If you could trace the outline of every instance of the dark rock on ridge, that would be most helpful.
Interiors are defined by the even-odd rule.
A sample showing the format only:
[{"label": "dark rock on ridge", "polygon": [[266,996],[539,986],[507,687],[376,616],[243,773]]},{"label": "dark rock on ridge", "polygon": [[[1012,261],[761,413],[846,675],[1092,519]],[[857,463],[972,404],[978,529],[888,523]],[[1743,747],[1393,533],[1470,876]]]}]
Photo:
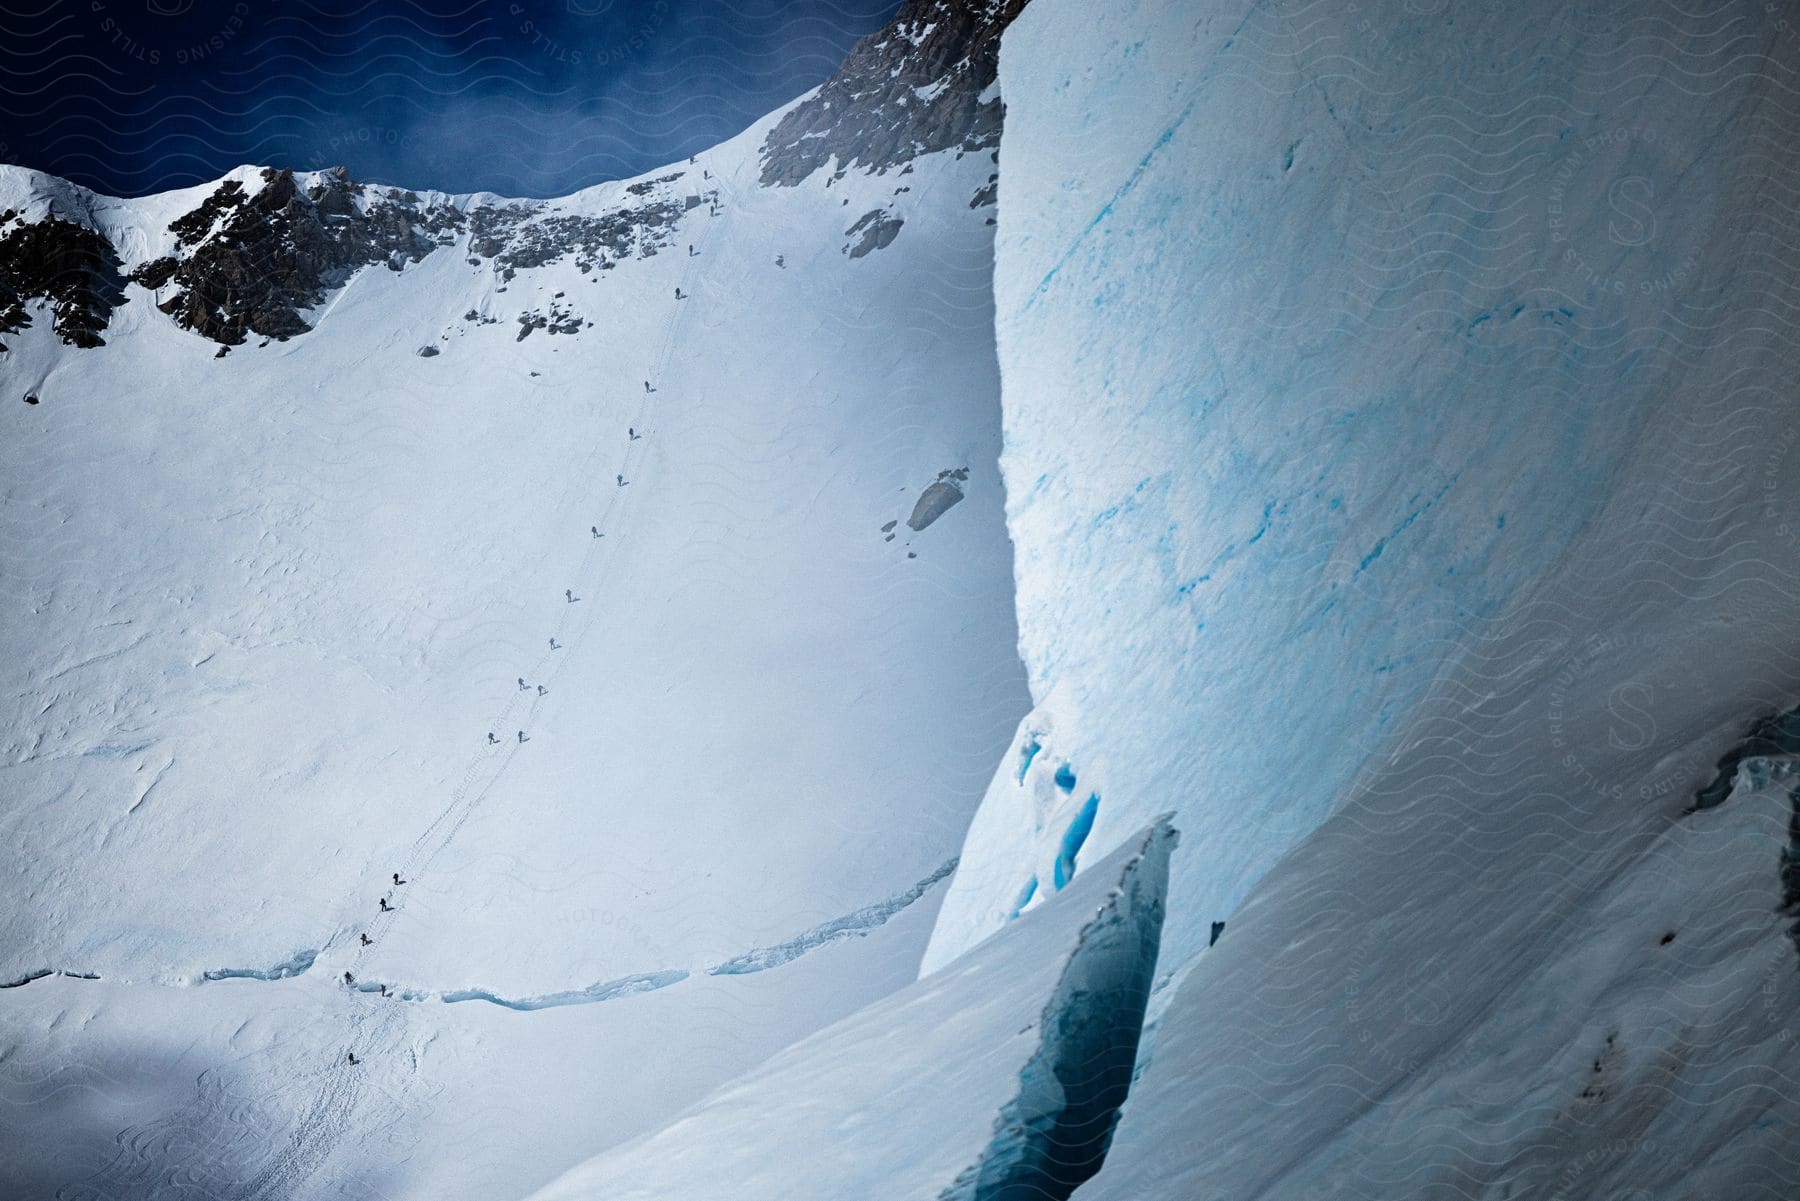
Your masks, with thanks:
[{"label": "dark rock on ridge", "polygon": [[855,166],[879,174],[922,155],[952,148],[973,152],[998,146],[1003,110],[999,97],[980,98],[995,83],[1000,35],[1025,7],[1028,0],[906,0],[890,24],[856,43],[840,68],[813,94],[783,116],[764,141],[761,179],[764,186],[793,186],[835,160],[835,179]]},{"label": "dark rock on ridge", "polygon": [[283,340],[311,329],[300,312],[317,305],[355,269],[380,262],[395,270],[420,259],[466,224],[465,214],[449,204],[427,204],[408,190],[364,188],[339,167],[302,192],[291,171],[264,169],[261,189],[252,195],[238,180],[226,180],[200,205],[168,226],[179,240],[176,253],[144,263],[133,272],[131,280],[156,291],[172,284],[177,290],[157,306],[183,326],[224,345],[241,344],[251,333]]},{"label": "dark rock on ridge", "polygon": [[28,224],[10,210],[0,213],[0,334],[30,325],[27,303],[41,298],[51,304],[53,329],[65,344],[88,348],[105,345],[100,333],[107,327],[113,309],[126,301],[118,256],[103,235],[81,225],[54,217]]}]

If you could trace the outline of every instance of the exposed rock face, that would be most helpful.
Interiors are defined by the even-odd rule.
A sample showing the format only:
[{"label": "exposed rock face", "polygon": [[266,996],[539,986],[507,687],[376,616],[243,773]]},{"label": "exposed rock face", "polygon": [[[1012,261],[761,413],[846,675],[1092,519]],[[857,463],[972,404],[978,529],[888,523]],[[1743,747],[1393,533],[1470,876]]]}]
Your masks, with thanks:
[{"label": "exposed rock face", "polygon": [[907,522],[908,527],[915,531],[922,531],[965,497],[959,484],[967,481],[968,468],[960,468],[941,472],[937,481],[927,487],[919,497]]},{"label": "exposed rock face", "polygon": [[[544,204],[525,202],[486,205],[466,211],[446,202],[425,202],[414,192],[356,184],[340,169],[303,191],[289,171],[264,170],[262,190],[252,193],[236,180],[226,180],[201,205],[169,224],[179,243],[176,253],[141,264],[130,279],[152,290],[173,284],[178,290],[158,304],[181,325],[225,345],[237,345],[253,335],[284,340],[311,328],[303,315],[356,270],[380,262],[397,271],[468,231],[471,264],[492,260],[503,279],[572,255],[583,272],[629,257],[647,257],[670,244],[678,218],[717,192],[688,196],[668,189],[681,172],[629,186],[630,202],[599,215],[554,213]],[[539,320],[554,332],[573,332]]]},{"label": "exposed rock face", "polygon": [[813,95],[786,114],[769,134],[763,148],[762,184],[793,186],[835,160],[835,179],[854,166],[881,173],[924,154],[952,148],[974,151],[998,146],[1003,108],[994,90],[1000,34],[1025,6],[1028,0],[906,0],[890,25],[858,42],[835,74]]},{"label": "exposed rock face", "polygon": [[868,212],[845,232],[854,241],[846,247],[850,258],[861,258],[873,251],[890,245],[904,224],[902,218],[880,209]]},{"label": "exposed rock face", "polygon": [[[718,193],[677,170],[631,184],[621,205],[603,213],[569,213],[535,201],[483,204],[466,208],[396,188],[358,184],[340,167],[305,186],[288,170],[264,169],[258,181],[223,180],[200,205],[171,222],[175,251],[137,266],[129,279],[158,293],[158,307],[182,326],[229,348],[253,337],[284,340],[311,328],[306,314],[361,268],[381,263],[396,271],[466,234],[471,264],[491,261],[502,279],[570,256],[580,271],[604,270],[629,257],[648,257],[674,244],[680,222],[717,213]],[[763,147],[762,183],[792,185],[833,161],[839,177],[853,166],[880,173],[941,149],[991,150],[998,144],[1002,111],[995,84],[999,36],[1028,0],[907,0],[887,28],[859,42],[830,81],[776,124]],[[42,297],[54,304],[57,333],[74,346],[99,346],[112,309],[125,299],[118,255],[101,233],[57,218],[14,226],[9,212],[0,223],[0,334],[28,323],[25,302]],[[883,208],[869,212],[847,230],[846,253],[859,258],[894,242],[903,218]],[[574,332],[578,325],[532,314],[519,331]],[[971,205],[993,204],[992,179]]]},{"label": "exposed rock face", "polygon": [[[503,279],[511,280],[518,270],[533,268],[573,255],[578,270],[608,269],[618,260],[633,257],[650,257],[670,244],[678,218],[701,203],[702,196],[655,190],[682,177],[677,173],[654,180],[642,181],[625,189],[636,201],[600,215],[545,213],[541,205],[511,204],[477,209],[470,214],[471,253],[479,258],[492,258]],[[706,200],[717,200],[716,190],[705,194]]]},{"label": "exposed rock face", "polygon": [[26,302],[37,299],[48,300],[53,310],[52,327],[65,344],[94,348],[105,344],[100,334],[108,325],[113,308],[126,301],[119,259],[106,239],[92,229],[54,217],[28,224],[10,210],[0,213],[0,334],[30,325]]},{"label": "exposed rock face", "polygon": [[173,284],[179,289],[157,306],[185,327],[228,346],[242,343],[250,333],[282,340],[311,328],[300,312],[321,303],[327,291],[358,267],[384,262],[395,270],[418,260],[465,225],[465,214],[449,204],[424,204],[415,193],[393,189],[372,189],[353,182],[341,168],[303,192],[290,171],[263,170],[263,188],[251,195],[238,180],[226,180],[200,206],[169,224],[179,240],[177,253],[144,263],[133,272],[131,280],[154,290]]}]

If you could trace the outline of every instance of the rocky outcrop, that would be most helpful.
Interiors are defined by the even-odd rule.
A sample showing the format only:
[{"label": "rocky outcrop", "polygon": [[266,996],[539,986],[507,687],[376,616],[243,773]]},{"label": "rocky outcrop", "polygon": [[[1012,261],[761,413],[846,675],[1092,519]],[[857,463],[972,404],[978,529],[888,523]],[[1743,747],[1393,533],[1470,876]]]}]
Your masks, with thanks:
[{"label": "rocky outcrop", "polygon": [[114,307],[126,301],[119,259],[108,241],[93,229],[54,217],[28,224],[10,209],[0,213],[0,335],[29,325],[31,320],[26,305],[33,300],[46,300],[52,309],[52,328],[64,343],[80,347],[97,347],[105,344],[100,333],[107,327]]},{"label": "rocky outcrop", "polygon": [[251,334],[283,340],[311,328],[302,312],[322,302],[328,290],[357,268],[381,262],[396,271],[449,241],[465,224],[466,216],[451,204],[423,202],[414,192],[357,185],[341,167],[303,191],[290,170],[264,169],[261,188],[252,194],[238,179],[227,179],[198,207],[169,224],[178,241],[175,253],[141,264],[130,279],[155,291],[173,285],[176,291],[157,305],[183,326],[224,345],[240,344]]},{"label": "rocky outcrop", "polygon": [[[716,216],[719,193],[680,169],[630,184],[620,204],[602,213],[567,212],[542,202],[481,202],[465,207],[398,188],[359,184],[340,167],[308,178],[275,168],[223,180],[196,206],[169,223],[174,249],[138,265],[128,279],[156,293],[156,306],[183,327],[229,348],[256,337],[282,341],[311,329],[310,313],[357,270],[378,264],[397,271],[466,235],[470,264],[490,263],[505,282],[518,272],[569,258],[582,273],[607,270],[622,259],[651,256],[674,244],[682,218],[700,208]],[[889,26],[858,43],[832,78],[778,121],[763,147],[762,183],[792,185],[831,163],[839,176],[854,166],[881,173],[938,150],[992,151],[999,139],[1002,111],[995,84],[999,36],[1028,0],[907,0]],[[27,301],[50,300],[58,334],[74,346],[99,346],[113,307],[125,300],[119,255],[101,233],[55,217],[28,225],[7,213],[0,226],[0,334],[28,323]],[[904,219],[886,208],[870,211],[847,230],[846,253],[857,259],[894,242]],[[536,317],[522,321],[521,339],[534,329],[571,333],[575,327]],[[971,202],[976,207],[994,203],[993,180]]]},{"label": "rocky outcrop", "polygon": [[655,180],[646,180],[625,188],[631,200],[617,208],[601,214],[546,213],[541,205],[514,203],[476,209],[470,215],[472,263],[491,258],[504,281],[512,279],[517,272],[572,256],[579,271],[608,270],[620,259],[652,256],[672,242],[675,225],[686,211],[717,200],[717,192],[691,193],[658,188],[682,178],[680,172]]},{"label": "rocky outcrop", "polygon": [[861,258],[875,250],[881,249],[891,244],[903,225],[903,219],[884,210],[877,209],[867,213],[846,231],[846,235],[854,240],[844,248],[851,259]]},{"label": "rocky outcrop", "polygon": [[854,167],[879,174],[919,156],[952,148],[973,152],[998,146],[1003,110],[995,85],[1000,34],[1025,6],[1028,0],[905,0],[891,24],[858,42],[839,69],[813,94],[789,111],[770,132],[763,146],[761,182],[766,186],[797,184],[822,168],[835,163],[835,179]]},{"label": "rocky outcrop", "polygon": [[924,490],[916,502],[913,510],[907,521],[908,527],[915,531],[922,531],[933,523],[953,506],[964,499],[964,493],[959,485],[967,481],[968,468],[959,468],[940,472],[938,479]]}]

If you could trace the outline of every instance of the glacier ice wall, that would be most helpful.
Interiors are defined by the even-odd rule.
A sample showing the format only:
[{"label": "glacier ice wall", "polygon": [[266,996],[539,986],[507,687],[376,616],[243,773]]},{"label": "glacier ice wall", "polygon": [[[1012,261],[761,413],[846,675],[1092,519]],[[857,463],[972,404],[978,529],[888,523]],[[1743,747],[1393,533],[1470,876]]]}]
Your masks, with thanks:
[{"label": "glacier ice wall", "polygon": [[[1188,961],[1270,867],[1406,750],[1435,687],[1473,707],[1506,690],[1485,658],[1534,619],[1532,649],[1505,662],[1533,679],[1598,680],[1594,734],[1662,758],[1658,792],[1679,792],[1733,729],[1795,682],[1793,650],[1767,633],[1792,617],[1800,455],[1784,359],[1794,337],[1795,162],[1784,146],[1794,113],[1800,42],[1791,23],[1753,2],[1693,15],[1668,5],[1536,5],[1527,13],[1431,0],[1358,6],[1122,0],[1097,29],[1079,3],[1038,0],[1005,35],[1000,76],[1006,107],[996,277],[1009,521],[1016,544],[1020,633],[1036,705],[987,791],[924,965],[932,971],[1050,893],[1070,836],[1088,819],[1086,854],[1103,853],[1156,812],[1176,806],[1187,847],[1173,882],[1165,962]],[[1567,798],[1614,791],[1561,705],[1539,696],[1524,710],[1499,715]],[[1755,615],[1732,655],[1703,649],[1705,633]]]}]

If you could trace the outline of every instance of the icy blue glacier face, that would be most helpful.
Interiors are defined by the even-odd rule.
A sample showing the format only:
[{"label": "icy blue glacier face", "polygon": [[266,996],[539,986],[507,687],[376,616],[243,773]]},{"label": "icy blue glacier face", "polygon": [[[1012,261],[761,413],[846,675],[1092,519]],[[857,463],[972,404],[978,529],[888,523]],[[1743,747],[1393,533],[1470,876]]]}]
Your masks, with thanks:
[{"label": "icy blue glacier face", "polygon": [[[1189,848],[1173,885],[1169,962],[1187,960],[1278,858],[1344,804],[1385,757],[1401,753],[1432,682],[1471,659],[1532,600],[1563,605],[1540,629],[1542,668],[1591,672],[1590,639],[1644,640],[1635,611],[1653,600],[1701,617],[1719,610],[1717,578],[1759,574],[1735,539],[1759,530],[1776,564],[1799,470],[1782,359],[1793,332],[1792,277],[1778,268],[1795,222],[1792,164],[1776,153],[1799,47],[1790,29],[1752,3],[1707,18],[1609,5],[1547,6],[1527,19],[1460,4],[1180,4],[1127,0],[1095,31],[1074,3],[1040,0],[1019,17],[1004,41],[1001,84],[1007,102],[996,276],[1009,522],[1016,545],[1021,642],[1036,702],[976,821],[925,967],[932,969],[1004,923],[1030,880],[1049,881],[1090,796],[1100,796],[1089,845],[1106,850],[1164,808],[1175,808]],[[1552,712],[1514,715],[1559,760],[1568,732]],[[1621,739],[1633,736],[1630,690],[1607,700]],[[1667,65],[1667,78],[1636,82],[1634,46]],[[1578,753],[1556,782],[1604,787]],[[1678,674],[1647,705],[1667,725]],[[1682,703],[1728,702],[1706,679]]]},{"label": "icy blue glacier face", "polygon": [[1036,0],[1003,41],[1004,140],[996,276],[1009,523],[1016,547],[1020,633],[1035,703],[988,788],[923,966],[927,980],[1056,899],[1072,842],[1099,857],[1165,808],[1181,831],[1145,1055],[1105,1164],[1081,1198],[1787,1195],[1800,1113],[1793,831],[1795,755],[1780,733],[1800,696],[1799,400],[1790,366],[1799,315],[1800,166],[1788,148],[1800,109],[1800,38],[1790,17],[1769,5],[1183,3],[1120,0],[1102,27],[1074,0]]}]

